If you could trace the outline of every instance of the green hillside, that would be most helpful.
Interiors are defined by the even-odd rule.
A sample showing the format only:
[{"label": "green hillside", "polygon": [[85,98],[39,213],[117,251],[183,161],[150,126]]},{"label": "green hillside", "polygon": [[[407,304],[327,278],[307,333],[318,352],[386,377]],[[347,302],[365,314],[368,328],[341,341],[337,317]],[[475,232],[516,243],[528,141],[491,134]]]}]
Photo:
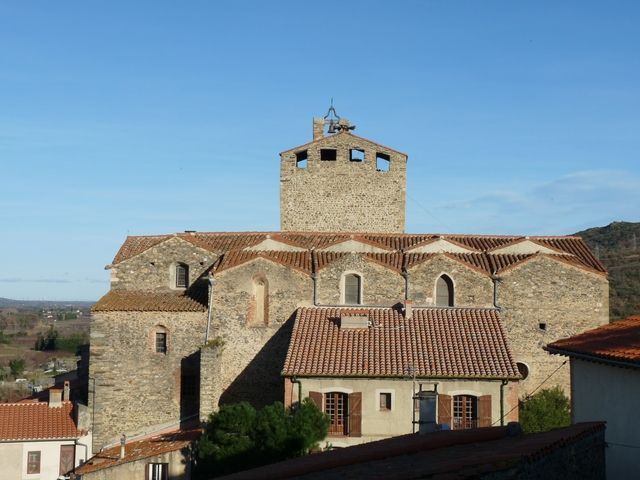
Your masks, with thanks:
[{"label": "green hillside", "polygon": [[610,291],[610,313],[612,321],[627,317],[633,314],[640,314],[640,223],[620,222],[614,222],[607,226],[592,228],[574,234],[582,237],[596,255],[609,271]]}]

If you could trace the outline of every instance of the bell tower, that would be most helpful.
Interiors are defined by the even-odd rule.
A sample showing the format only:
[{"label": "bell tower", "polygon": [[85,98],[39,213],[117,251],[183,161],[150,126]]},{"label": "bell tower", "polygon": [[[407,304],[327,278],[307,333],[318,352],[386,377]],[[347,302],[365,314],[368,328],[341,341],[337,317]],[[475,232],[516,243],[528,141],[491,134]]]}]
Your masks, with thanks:
[{"label": "bell tower", "polygon": [[280,186],[280,222],[282,231],[354,232],[403,233],[405,228],[406,172],[407,155],[398,151],[353,134],[354,127],[347,119],[339,117],[332,104],[324,118],[313,119],[313,141],[281,153]]}]

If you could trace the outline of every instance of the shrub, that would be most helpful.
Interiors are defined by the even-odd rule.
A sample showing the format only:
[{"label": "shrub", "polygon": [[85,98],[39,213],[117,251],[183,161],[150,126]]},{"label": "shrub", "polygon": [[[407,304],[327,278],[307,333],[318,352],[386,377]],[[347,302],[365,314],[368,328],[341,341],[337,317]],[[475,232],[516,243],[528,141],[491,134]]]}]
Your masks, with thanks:
[{"label": "shrub", "polygon": [[9,366],[11,373],[11,375],[15,378],[17,378],[21,376],[24,371],[26,363],[24,359],[17,358],[19,359],[14,359],[9,362]]},{"label": "shrub", "polygon": [[570,424],[570,403],[561,388],[556,386],[550,389],[545,389],[523,400],[520,405],[520,422],[524,432],[529,433],[546,431],[555,428],[566,426]]}]

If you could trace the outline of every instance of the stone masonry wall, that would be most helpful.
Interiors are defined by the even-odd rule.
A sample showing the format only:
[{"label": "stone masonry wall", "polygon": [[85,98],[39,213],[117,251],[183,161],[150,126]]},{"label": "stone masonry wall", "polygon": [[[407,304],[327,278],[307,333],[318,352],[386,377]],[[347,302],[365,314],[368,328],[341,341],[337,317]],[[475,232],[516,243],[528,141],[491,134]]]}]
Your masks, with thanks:
[{"label": "stone masonry wall", "polygon": [[[104,445],[118,440],[123,433],[129,435],[151,430],[162,425],[178,426],[185,406],[181,404],[181,376],[188,364],[189,357],[196,357],[199,347],[203,344],[207,312],[186,312],[174,313],[152,312],[123,312],[105,313],[92,314],[90,346],[90,377],[95,379],[95,394],[89,393],[90,410],[95,412],[93,444],[94,452]],[[156,353],[154,348],[155,328],[160,324],[168,333],[168,350],[166,354]],[[191,363],[197,366],[195,358]]]},{"label": "stone masonry wall", "polygon": [[139,290],[158,291],[181,290],[175,288],[175,280],[173,269],[178,262],[189,265],[189,283],[191,284],[197,279],[214,263],[217,258],[216,254],[197,247],[187,241],[174,237],[163,242],[138,255],[111,267],[111,288],[115,290]]},{"label": "stone masonry wall", "polygon": [[[289,231],[403,232],[405,226],[406,156],[346,133],[340,133],[310,144],[298,150],[308,150],[307,168],[297,168],[296,163],[296,151],[282,152],[281,157],[280,198],[281,230]],[[390,156],[390,171],[376,171],[376,151]],[[320,161],[321,148],[337,148],[337,161]],[[350,161],[350,152],[352,148],[364,149],[366,158],[361,162]]]},{"label": "stone masonry wall", "polygon": [[[502,279],[498,286],[498,303],[502,308],[501,314],[505,324],[511,348],[516,361],[525,363],[529,368],[529,377],[521,383],[521,393],[525,394],[535,388],[567,358],[549,354],[542,349],[543,346],[556,340],[608,323],[608,283],[605,277],[569,266],[546,257],[539,257],[501,274]],[[559,384],[569,395],[569,367],[568,363],[544,384],[544,388]],[[546,325],[544,330],[540,328],[540,324]]]},{"label": "stone masonry wall", "polygon": [[362,277],[362,303],[366,305],[377,305],[390,306],[404,301],[404,279],[399,273],[370,261],[364,259],[360,254],[348,254],[327,266],[317,273],[317,303],[328,305],[342,304],[341,293],[344,273],[356,273]]},{"label": "stone masonry wall", "polygon": [[443,274],[449,275],[454,284],[454,307],[493,307],[493,282],[488,275],[478,272],[451,259],[441,255],[416,265],[408,270],[409,276],[409,298],[417,305],[435,305],[435,287],[437,279]]},{"label": "stone masonry wall", "polygon": [[[282,400],[282,380],[280,376],[289,342],[296,307],[312,305],[312,281],[310,276],[293,269],[262,259],[258,259],[240,266],[216,274],[213,296],[214,305],[211,337],[222,343],[220,361],[223,365],[219,382],[221,387],[220,402],[225,403],[246,400],[258,405],[269,404],[276,400]],[[254,278],[266,279],[268,294],[268,323],[253,326],[251,317],[255,309]]]}]

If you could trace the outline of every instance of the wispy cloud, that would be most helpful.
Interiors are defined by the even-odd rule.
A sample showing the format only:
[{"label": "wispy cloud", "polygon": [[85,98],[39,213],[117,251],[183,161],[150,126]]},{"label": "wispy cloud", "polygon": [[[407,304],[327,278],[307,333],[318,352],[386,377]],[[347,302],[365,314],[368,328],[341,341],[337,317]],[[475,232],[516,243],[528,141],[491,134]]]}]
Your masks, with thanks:
[{"label": "wispy cloud", "polygon": [[10,277],[8,278],[0,278],[0,283],[40,283],[63,284],[68,284],[73,282],[67,279],[50,279],[46,278],[42,279],[43,278],[34,279],[24,278]]}]

